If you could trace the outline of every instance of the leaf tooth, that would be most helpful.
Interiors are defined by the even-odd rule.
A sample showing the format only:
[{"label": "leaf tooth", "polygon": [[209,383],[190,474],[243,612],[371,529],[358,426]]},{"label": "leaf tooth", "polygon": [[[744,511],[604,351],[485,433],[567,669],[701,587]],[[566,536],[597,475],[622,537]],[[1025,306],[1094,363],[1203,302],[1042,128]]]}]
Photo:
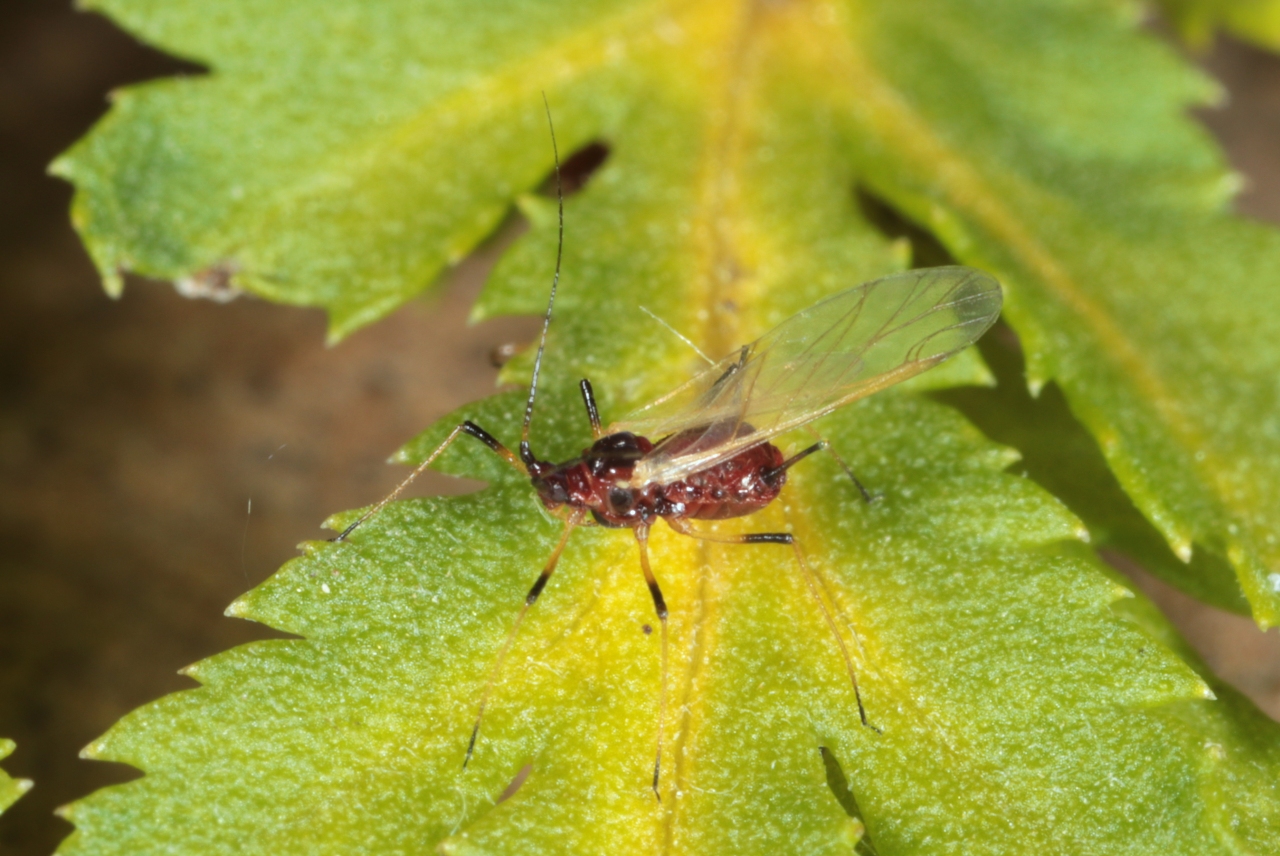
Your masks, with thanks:
[{"label": "leaf tooth", "polygon": [[83,747],[79,753],[78,757],[85,760],[110,760],[103,755],[107,749],[107,741],[108,734],[102,736]]},{"label": "leaf tooth", "polygon": [[1005,470],[1022,460],[1024,455],[1017,448],[1010,446],[1000,446],[995,455],[998,470]]},{"label": "leaf tooth", "polygon": [[1135,593],[1127,586],[1117,583],[1112,586],[1111,592],[1112,594],[1112,602],[1120,601],[1128,599],[1132,599],[1136,597]]},{"label": "leaf tooth", "polygon": [[1223,199],[1230,200],[1236,197],[1251,185],[1247,176],[1240,172],[1233,170],[1228,170],[1223,172],[1218,182],[1218,192]]}]

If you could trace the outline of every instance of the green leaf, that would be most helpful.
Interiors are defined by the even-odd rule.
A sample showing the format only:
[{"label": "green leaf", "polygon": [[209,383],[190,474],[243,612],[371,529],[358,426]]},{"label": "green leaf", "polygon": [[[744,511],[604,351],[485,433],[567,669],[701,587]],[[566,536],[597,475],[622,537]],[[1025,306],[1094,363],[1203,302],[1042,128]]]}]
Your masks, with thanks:
[{"label": "green leaf", "polygon": [[1280,725],[1260,712],[1243,695],[1216,677],[1148,599],[1139,595],[1120,604],[1119,611],[1159,642],[1168,646],[1206,678],[1218,700],[1218,705],[1175,705],[1170,711],[1189,736],[1196,735],[1201,739],[1211,768],[1203,778],[1201,791],[1207,807],[1209,824],[1239,853],[1273,853],[1280,838],[1280,789],[1276,785],[1280,761]]},{"label": "green leaf", "polygon": [[1211,42],[1216,30],[1221,29],[1243,39],[1271,49],[1280,48],[1280,3],[1275,0],[1159,0],[1159,4],[1185,41],[1193,47],[1204,48]]},{"label": "green leaf", "polygon": [[[32,787],[32,781],[24,779],[12,779],[0,769],[0,814],[11,805],[21,796]],[[2,760],[13,752],[15,745],[12,740],[0,738],[0,760]]]},{"label": "green leaf", "polygon": [[[336,336],[391,310],[481,239],[551,168],[539,90],[547,92],[563,152],[602,139],[610,158],[568,205],[564,271],[531,441],[541,456],[563,460],[590,441],[574,383],[591,376],[608,420],[670,389],[700,363],[644,306],[717,357],[830,293],[909,264],[908,244],[885,238],[855,202],[858,184],[934,231],[955,257],[999,273],[1036,387],[1056,381],[1135,505],[1176,550],[1229,558],[1260,621],[1279,613],[1266,576],[1280,569],[1271,541],[1280,456],[1273,304],[1264,275],[1277,248],[1274,234],[1218,214],[1228,186],[1217,156],[1180,113],[1210,89],[1105,2],[727,3],[494,3],[480,16],[459,5],[201,6],[114,0],[106,6],[143,36],[214,67],[210,78],[153,84],[124,93],[107,121],[58,165],[78,183],[76,215],[98,264],[173,278],[218,270],[257,293],[330,309]],[[580,530],[521,632],[491,699],[471,766],[461,765],[488,673],[558,533],[523,478],[465,436],[439,466],[491,482],[469,497],[394,502],[342,544],[316,543],[231,610],[304,638],[246,646],[192,667],[202,687],[139,709],[89,748],[90,756],[133,764],[147,775],[74,804],[66,853],[634,853],[911,853],[1271,853],[1277,732],[1237,697],[1217,702],[1155,616],[1141,612],[1082,541],[1089,530],[1033,481],[1005,471],[1015,458],[921,388],[990,379],[972,351],[916,384],[846,408],[818,426],[882,499],[868,507],[836,464],[818,456],[796,470],[782,501],[719,531],[795,532],[857,667],[873,729],[861,726],[841,654],[794,558],[784,547],[708,545],[655,529],[653,564],[671,608],[672,675],[661,805],[648,790],[658,737],[659,637],[629,532]],[[543,309],[557,236],[537,197],[524,196],[533,229],[501,261],[475,311],[478,317]],[[511,445],[518,439],[523,396],[509,392],[468,407],[409,444],[402,457],[419,461],[466,415]],[[1207,561],[1204,591],[1229,599],[1221,562]]]},{"label": "green leaf", "polygon": [[[515,194],[540,182],[550,165],[545,147],[528,144],[547,138],[538,87],[571,75],[547,69],[556,57],[571,57],[584,68],[619,63],[595,37],[590,19],[613,29],[636,17],[612,2],[575,3],[575,16],[564,16],[554,5],[508,0],[477,14],[464,4],[438,3],[426,10],[409,4],[223,3],[217,12],[165,0],[87,3],[110,13],[143,37],[180,55],[214,67],[214,75],[155,81],[117,93],[113,110],[94,133],[55,163],[53,170],[78,184],[73,217],[112,294],[120,293],[124,269],[163,279],[222,279],[270,299],[328,309],[335,339],[378,318],[427,287],[443,268],[459,261],[503,219]],[[583,129],[616,120],[625,102],[597,90],[584,105],[557,98],[557,116],[571,145]]]},{"label": "green leaf", "polygon": [[1230,565],[1214,554],[1198,550],[1188,564],[1180,560],[1150,523],[1143,517],[1112,475],[1095,440],[1072,415],[1057,384],[1049,384],[1033,399],[1022,382],[1024,367],[1010,330],[999,331],[982,342],[982,353],[1000,381],[994,388],[961,388],[938,394],[939,399],[957,407],[990,438],[1014,447],[1022,454],[1017,470],[1028,475],[1064,502],[1087,524],[1093,546],[1122,555],[1191,595],[1226,610],[1246,614],[1249,610]]},{"label": "green leaf", "polygon": [[[1274,512],[1280,505],[1280,308],[1268,278],[1280,258],[1277,232],[1220,213],[1232,182],[1202,135],[1183,120],[1181,109],[1210,93],[1203,80],[1177,65],[1167,51],[1099,15],[1058,4],[937,4],[927,16],[903,4],[869,4],[856,19],[859,50],[835,40],[828,55],[811,49],[802,57],[848,84],[827,89],[836,111],[850,118],[850,140],[868,184],[909,216],[931,227],[957,259],[994,271],[1008,287],[1005,316],[1023,341],[1032,390],[1056,379],[1076,416],[1093,433],[1125,491],[1184,561],[1202,549],[1230,561],[1260,626],[1280,622],[1280,541]],[[905,45],[914,45],[921,62],[901,61]],[[1035,74],[1010,74],[1014,68],[1036,68]]]},{"label": "green leaf", "polygon": [[[985,852],[1205,853],[1229,846],[1204,795],[1248,768],[1204,684],[1162,645],[1112,612],[1124,592],[1073,539],[1080,526],[1030,481],[1000,472],[1010,459],[944,407],[907,394],[888,394],[848,409],[822,428],[884,498],[866,507],[839,468],[825,459],[796,475],[787,504],[722,530],[793,528],[866,650],[856,657],[876,733],[859,725],[842,661],[797,568],[783,547],[705,545],[656,529],[654,562],[672,610],[673,676],[665,802],[657,806],[648,788],[656,736],[657,646],[641,625],[655,623],[628,532],[581,530],[521,634],[493,699],[469,770],[460,767],[486,673],[559,527],[538,511],[523,478],[499,476],[488,490],[465,497],[395,503],[342,544],[315,544],[231,611],[306,637],[241,647],[190,670],[204,686],[142,708],[89,748],[89,755],[138,765],[148,775],[75,804],[68,815],[80,828],[63,852],[346,852],[546,853],[652,849],[702,853],[847,852],[859,830],[829,788],[820,746],[838,760],[878,853],[932,853],[981,842]],[[518,395],[506,395],[466,408],[465,414],[509,438],[519,429]],[[569,431],[580,421],[568,388],[542,402],[539,421]],[[446,468],[482,475],[465,445]],[[512,799],[495,799],[527,763],[533,770]],[[1202,708],[1205,725],[1188,725],[1177,712]],[[565,314],[561,338],[574,335],[578,315]],[[1222,758],[1204,748],[1210,735],[1224,747]]]},{"label": "green leaf", "polygon": [[[155,82],[123,91],[107,120],[54,166],[77,184],[75,219],[113,292],[123,268],[163,278],[230,283],[275,299],[329,309],[335,338],[378,317],[423,289],[492,230],[518,195],[539,183],[550,168],[539,91],[548,93],[566,151],[598,138],[611,145],[611,161],[570,215],[569,242],[582,252],[565,274],[588,287],[625,287],[625,312],[599,321],[598,332],[631,349],[632,382],[658,391],[681,371],[674,360],[656,372],[644,342],[656,333],[635,307],[644,301],[717,354],[741,341],[771,259],[812,243],[820,248],[782,298],[760,309],[774,322],[828,292],[904,263],[901,251],[838,235],[831,224],[853,216],[847,189],[857,181],[938,234],[957,260],[992,270],[1009,286],[1008,318],[1024,341],[1033,388],[1055,379],[1133,501],[1184,561],[1206,552],[1210,566],[1229,561],[1260,625],[1280,622],[1280,548],[1273,509],[1280,507],[1280,322],[1269,274],[1280,260],[1276,233],[1220,212],[1237,182],[1183,111],[1215,91],[1108,2],[936,0],[798,4],[757,9],[749,4],[667,4],[595,0],[562,15],[557,4],[507,0],[474,15],[463,6],[224,4],[213,21],[202,6],[153,0],[103,0],[100,5],[146,39],[214,68],[210,76]],[[478,312],[531,311],[538,291],[497,287]],[[739,214],[743,207],[787,213],[755,223]],[[1265,5],[1215,5],[1233,15]],[[646,230],[625,236],[602,224]],[[525,269],[544,277],[546,259]]]}]

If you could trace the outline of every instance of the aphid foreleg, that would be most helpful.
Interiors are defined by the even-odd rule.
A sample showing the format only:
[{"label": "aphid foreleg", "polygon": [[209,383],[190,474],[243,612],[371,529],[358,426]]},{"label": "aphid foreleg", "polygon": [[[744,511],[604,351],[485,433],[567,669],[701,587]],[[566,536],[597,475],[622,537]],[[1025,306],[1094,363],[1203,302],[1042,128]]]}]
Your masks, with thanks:
[{"label": "aphid foreleg", "polygon": [[634,531],[638,543],[642,570],[654,603],[655,611],[660,623],[661,645],[660,691],[658,715],[658,735],[652,786],[656,799],[661,803],[660,788],[660,777],[664,730],[667,700],[668,666],[668,610],[659,585],[651,570],[648,552],[648,526],[638,526]]},{"label": "aphid foreleg", "polygon": [[377,514],[389,503],[394,500],[446,450],[459,435],[465,434],[479,440],[522,473],[527,474],[525,467],[515,455],[489,433],[468,419],[455,427],[441,444],[406,478],[390,493],[364,513],[330,541],[343,542],[353,531]]},{"label": "aphid foreleg", "polygon": [[592,386],[588,379],[584,378],[580,382],[580,389],[592,428],[593,440],[599,440],[603,435],[603,430]]},{"label": "aphid foreleg", "polygon": [[505,659],[515,640],[519,629],[529,610],[536,602],[555,570],[562,553],[574,528],[581,523],[584,512],[576,511],[566,521],[560,538],[539,576],[529,591],[518,615],[506,638],[492,667],[482,694],[477,716],[470,738],[462,767],[466,768],[475,748],[484,713],[492,691],[501,673]]},{"label": "aphid foreleg", "polygon": [[817,603],[843,657],[855,696],[861,723],[877,733],[881,733],[880,729],[869,722],[862,699],[855,669],[847,647],[840,633],[830,607],[820,592],[819,580],[805,558],[795,537],[789,533],[757,533],[723,534],[704,532],[695,529],[683,520],[664,518],[675,531],[693,538],[720,543],[741,544],[757,544],[764,543],[791,545],[809,592]]}]

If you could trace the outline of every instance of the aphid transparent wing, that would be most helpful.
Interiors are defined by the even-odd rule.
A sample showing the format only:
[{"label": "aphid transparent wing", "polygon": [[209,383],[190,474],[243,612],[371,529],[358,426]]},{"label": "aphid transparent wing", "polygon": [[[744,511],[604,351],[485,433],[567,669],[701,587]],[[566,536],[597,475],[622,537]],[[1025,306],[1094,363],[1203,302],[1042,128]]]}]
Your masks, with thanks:
[{"label": "aphid transparent wing", "polygon": [[976,341],[997,319],[1003,301],[999,284],[987,274],[971,268],[954,266],[911,270],[869,282],[828,298],[788,319],[766,335],[704,370],[684,385],[609,428],[642,434],[660,442],[637,466],[632,484],[675,481],[729,458],[744,449],[813,420],[855,400],[929,369]]}]

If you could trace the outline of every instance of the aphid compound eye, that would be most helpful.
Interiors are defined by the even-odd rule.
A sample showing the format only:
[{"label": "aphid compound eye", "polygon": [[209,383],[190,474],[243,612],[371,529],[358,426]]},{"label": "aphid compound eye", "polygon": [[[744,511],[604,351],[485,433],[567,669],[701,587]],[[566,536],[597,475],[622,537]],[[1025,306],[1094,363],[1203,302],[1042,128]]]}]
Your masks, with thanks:
[{"label": "aphid compound eye", "polygon": [[634,503],[634,497],[632,492],[628,489],[615,487],[610,489],[609,494],[609,503],[616,512],[625,512],[631,508]]}]

